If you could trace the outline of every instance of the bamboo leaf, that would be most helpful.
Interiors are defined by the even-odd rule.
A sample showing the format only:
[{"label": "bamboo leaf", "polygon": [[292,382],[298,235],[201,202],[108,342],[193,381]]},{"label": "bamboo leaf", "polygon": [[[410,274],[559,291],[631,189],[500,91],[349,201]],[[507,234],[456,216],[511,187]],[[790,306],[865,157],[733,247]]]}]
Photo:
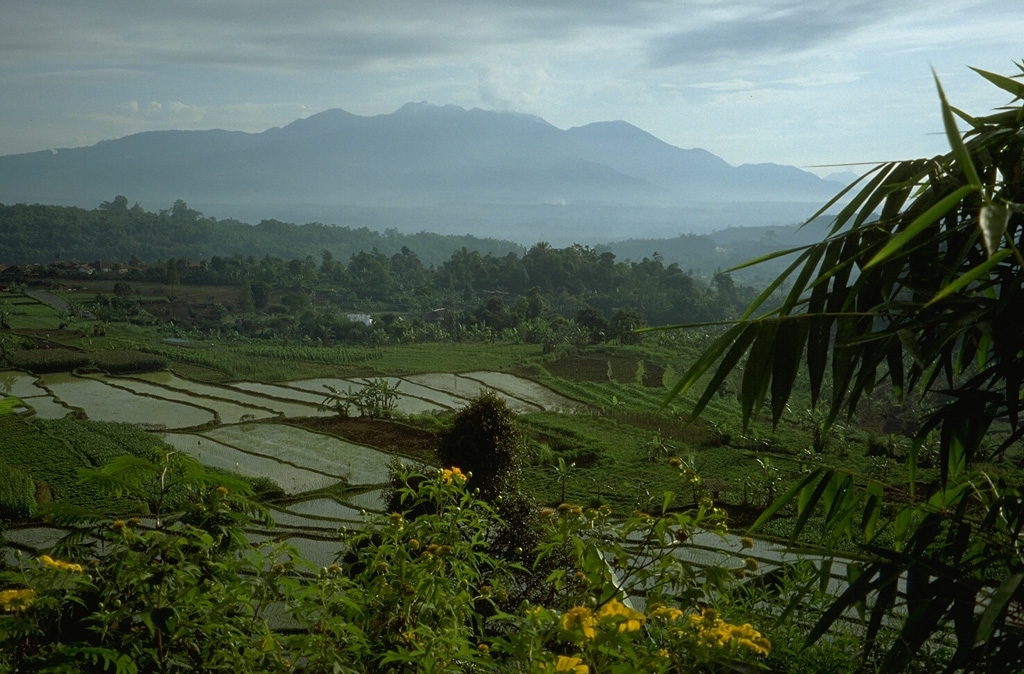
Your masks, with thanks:
[{"label": "bamboo leaf", "polygon": [[757,519],[748,530],[752,532],[769,520],[780,510],[790,503],[794,497],[798,494],[808,485],[820,478],[827,483],[832,471],[818,468],[807,475],[774,501]]},{"label": "bamboo leaf", "polygon": [[831,316],[824,315],[815,315],[810,320],[806,357],[811,388],[812,405],[816,405],[821,391],[830,351],[830,344],[831,330],[834,320]]},{"label": "bamboo leaf", "polygon": [[831,480],[822,479],[815,485],[812,491],[809,484],[800,491],[797,507],[798,513],[798,519],[793,529],[790,539],[791,544],[795,543],[807,522],[813,513],[816,505],[825,491]]},{"label": "bamboo leaf", "polygon": [[896,235],[865,265],[864,269],[867,270],[886,260],[944,215],[955,205],[962,201],[964,197],[977,190],[972,186],[962,186],[935,204],[916,219],[908,226]]},{"label": "bamboo leaf", "polygon": [[869,542],[873,539],[878,520],[881,514],[881,510],[883,494],[883,489],[881,484],[876,482],[871,482],[867,488],[867,496],[863,512],[861,526],[865,539]]},{"label": "bamboo leaf", "polygon": [[971,69],[998,87],[1003,89],[1014,95],[1018,99],[1024,99],[1024,83],[1017,80],[994,73],[971,67]]},{"label": "bamboo leaf", "polygon": [[1006,231],[1009,220],[1010,210],[1005,204],[990,203],[983,206],[980,211],[979,226],[982,232],[984,245],[987,253],[990,258],[996,253],[1003,235]]},{"label": "bamboo leaf", "polygon": [[789,318],[780,320],[772,364],[771,387],[771,397],[773,425],[777,425],[786,407],[799,371],[801,357],[808,332],[807,320]]},{"label": "bamboo leaf", "polygon": [[969,186],[978,191],[982,189],[982,184],[957,127],[954,116],[937,75],[933,72],[940,99],[943,121],[947,137],[957,163],[963,172]]},{"label": "bamboo leaf", "polygon": [[1012,251],[1008,249],[1003,249],[987,260],[983,263],[975,267],[969,272],[960,276],[955,280],[942,288],[924,307],[930,306],[948,296],[959,291],[971,283],[977,280],[988,276],[991,270],[1006,258],[1012,255]]},{"label": "bamboo leaf", "polygon": [[814,244],[808,244],[806,245],[772,252],[743,262],[725,270],[725,274],[740,270],[766,262],[781,257],[813,247]]},{"label": "bamboo leaf", "polygon": [[[811,645],[827,632],[831,625],[841,618],[848,609],[860,603],[874,590],[877,583],[874,581],[877,571],[873,569],[863,571],[850,580],[844,592],[831,604],[808,634],[804,643],[805,647]],[[853,570],[852,564],[848,569]]]},{"label": "bamboo leaf", "polygon": [[662,404],[661,409],[665,409],[673,399],[689,390],[721,356],[725,351],[747,328],[749,324],[739,323],[728,330],[711,344],[680,378],[671,391],[666,395],[666,399]]},{"label": "bamboo leaf", "polygon": [[740,399],[744,429],[748,426],[751,418],[760,408],[768,388],[772,370],[773,353],[776,347],[776,338],[779,320],[759,321],[757,334],[745,366],[741,386]]},{"label": "bamboo leaf", "polygon": [[[842,200],[845,195],[852,191],[855,186],[874,172],[884,171],[889,164],[880,164],[862,175],[839,192],[801,225],[801,229],[820,217],[834,205]],[[833,220],[833,227],[831,233],[834,234],[845,224],[845,219],[840,220],[842,213]],[[864,188],[862,190],[858,195],[863,194]]]},{"label": "bamboo leaf", "polygon": [[979,120],[960,109],[950,105],[950,108],[954,114],[962,119],[975,129],[978,129],[983,125]]},{"label": "bamboo leaf", "polygon": [[895,165],[892,163],[882,165],[878,169],[878,173],[840,212],[836,219],[832,229],[832,234],[837,233],[849,220],[858,210],[879,188],[893,169]]},{"label": "bamboo leaf", "polygon": [[701,411],[718,391],[721,385],[729,374],[733,371],[755,337],[757,331],[751,323],[745,332],[735,341],[727,354],[722,360],[690,415],[690,421],[695,420]]},{"label": "bamboo leaf", "polygon": [[[781,274],[765,288],[743,313],[738,320],[743,321],[747,320],[759,306],[771,296],[775,291],[797,267],[799,267],[813,250],[813,248],[800,256]],[[786,310],[786,304],[782,309]]]}]

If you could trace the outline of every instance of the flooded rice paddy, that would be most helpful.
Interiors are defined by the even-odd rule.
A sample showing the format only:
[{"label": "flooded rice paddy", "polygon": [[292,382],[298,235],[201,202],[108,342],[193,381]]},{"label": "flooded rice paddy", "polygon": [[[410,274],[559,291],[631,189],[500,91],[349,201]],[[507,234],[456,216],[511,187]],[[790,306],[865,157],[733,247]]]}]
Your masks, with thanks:
[{"label": "flooded rice paddy", "polygon": [[39,379],[52,396],[69,407],[82,409],[90,420],[135,423],[147,428],[187,428],[211,424],[215,421],[214,412],[198,403],[184,404],[164,399],[145,396],[111,385],[100,379],[81,377],[68,373],[45,374]]},{"label": "flooded rice paddy", "polygon": [[[287,419],[334,414],[322,407],[329,385],[341,391],[357,391],[367,383],[363,379],[319,378],[274,383],[242,382],[211,384],[184,379],[169,371],[126,376],[61,373],[36,376],[16,371],[0,371],[0,394],[17,396],[33,409],[37,417],[54,420],[75,412],[93,420],[135,423],[155,431],[164,442],[210,466],[273,480],[295,501],[271,511],[277,527],[264,533],[254,530],[252,539],[282,539],[293,543],[314,563],[331,563],[339,548],[338,527],[361,527],[366,512],[382,512],[385,506],[383,492],[394,456],[387,452],[288,424]],[[572,408],[578,404],[532,381],[501,373],[475,372],[462,375],[439,373],[384,378],[398,393],[398,414],[432,413],[459,409],[484,390],[492,390],[519,412]],[[9,540],[37,552],[52,545],[62,533],[50,527],[34,526],[9,530]]]},{"label": "flooded rice paddy", "polygon": [[166,433],[161,436],[162,440],[178,450],[188,454],[205,465],[230,470],[245,476],[256,477],[268,477],[276,483],[289,495],[296,495],[311,491],[327,488],[339,483],[338,477],[298,467],[271,457],[254,454],[200,435],[179,433]]}]

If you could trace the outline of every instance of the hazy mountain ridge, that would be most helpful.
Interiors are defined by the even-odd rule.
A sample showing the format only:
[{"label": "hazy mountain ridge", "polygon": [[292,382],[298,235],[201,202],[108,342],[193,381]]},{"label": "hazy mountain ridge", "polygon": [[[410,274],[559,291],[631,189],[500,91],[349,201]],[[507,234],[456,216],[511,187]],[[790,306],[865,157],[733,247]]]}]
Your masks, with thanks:
[{"label": "hazy mountain ridge", "polygon": [[[768,164],[732,166],[706,150],[677,148],[624,121],[599,122],[562,131],[537,116],[411,103],[388,115],[361,116],[334,109],[256,134],[222,130],[145,132],[87,147],[0,157],[0,203],[43,203],[92,207],[120,193],[150,209],[164,208],[180,198],[201,211],[255,221],[267,216],[302,221],[312,213],[326,214],[346,208],[407,208],[480,214],[480,207],[493,207],[506,213],[476,219],[482,235],[517,224],[508,211],[550,205],[585,208],[679,209],[677,233],[730,225],[792,223],[793,204],[805,204],[808,215],[842,186],[791,166]],[[712,204],[751,204],[736,221],[688,224],[685,220]],[[661,235],[645,229],[643,216],[618,225],[619,235]],[[613,223],[595,222],[597,237]],[[744,222],[748,210],[760,220]],[[764,201],[776,202],[786,208],[774,209]],[[623,225],[635,230],[621,233]]]}]

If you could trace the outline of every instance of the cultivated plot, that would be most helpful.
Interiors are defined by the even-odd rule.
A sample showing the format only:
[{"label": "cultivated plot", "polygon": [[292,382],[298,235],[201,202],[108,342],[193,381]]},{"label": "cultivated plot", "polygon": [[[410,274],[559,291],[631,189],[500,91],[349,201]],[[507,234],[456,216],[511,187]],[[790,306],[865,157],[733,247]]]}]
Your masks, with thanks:
[{"label": "cultivated plot", "polygon": [[37,396],[45,394],[44,390],[36,385],[36,376],[17,371],[6,370],[0,372],[0,395],[7,395],[22,398]]},{"label": "cultivated plot", "polygon": [[138,375],[133,378],[152,382],[172,388],[188,391],[197,395],[231,401],[241,405],[257,407],[272,411],[276,415],[292,418],[299,417],[315,416],[320,412],[316,406],[283,400],[277,400],[246,392],[238,388],[201,383],[181,378],[169,372],[158,372]]},{"label": "cultivated plot", "polygon": [[382,490],[377,489],[363,492],[344,497],[344,501],[355,508],[382,512],[386,506]]},{"label": "cultivated plot", "polygon": [[462,373],[462,377],[478,381],[493,389],[507,394],[513,397],[541,407],[546,410],[569,410],[580,407],[581,403],[561,395],[538,383],[509,373],[485,371]]},{"label": "cultivated plot", "polygon": [[275,507],[270,511],[276,525],[294,527],[325,529],[336,532],[340,526],[351,528],[361,523],[361,518],[358,510],[341,504],[329,498],[320,498],[287,506],[286,508]]},{"label": "cultivated plot", "polygon": [[89,419],[95,420],[134,423],[150,428],[180,429],[204,425],[214,422],[214,412],[191,405],[138,395],[126,390],[113,387],[94,379],[78,377],[67,373],[41,375],[40,380],[53,395],[67,406],[82,409]]},{"label": "cultivated plot", "polygon": [[191,456],[207,466],[225,469],[247,476],[269,478],[284,489],[286,493],[293,495],[326,488],[339,483],[338,476],[327,475],[288,464],[270,457],[255,455],[200,435],[181,433],[164,433],[162,439],[175,448]]},{"label": "cultivated plot", "polygon": [[[445,409],[452,409],[465,403],[437,391],[432,392],[436,395],[431,396],[431,390],[395,377],[384,377],[390,386],[398,385],[395,411],[405,414],[420,414],[436,412]],[[362,380],[351,380],[336,378],[318,378],[287,382],[287,386],[318,397],[322,403],[331,393],[324,387],[328,385],[341,392],[358,392],[367,385]],[[353,408],[352,413],[357,413]]]},{"label": "cultivated plot", "polygon": [[212,398],[187,391],[159,385],[139,379],[120,377],[107,377],[101,375],[94,377],[111,385],[130,390],[135,393],[143,394],[189,404],[196,405],[215,411],[221,424],[233,424],[245,421],[263,419],[277,415],[266,408],[240,404],[222,399]]},{"label": "cultivated plot", "polygon": [[203,432],[204,436],[247,451],[278,459],[296,466],[339,477],[354,485],[382,484],[388,480],[388,463],[391,458],[389,454],[367,447],[346,442],[337,438],[282,424],[250,423],[216,428]]},{"label": "cultivated plot", "polygon": [[410,381],[423,386],[441,391],[466,400],[474,397],[485,391],[492,391],[506,402],[510,409],[518,413],[542,411],[542,407],[520,399],[486,385],[478,380],[451,373],[426,373],[411,375],[405,377]]},{"label": "cultivated plot", "polygon": [[51,395],[42,396],[24,397],[20,398],[25,404],[30,406],[35,412],[35,417],[43,419],[61,419],[71,412],[72,410],[55,400]]},{"label": "cultivated plot", "polygon": [[315,395],[311,393],[286,386],[253,382],[233,382],[228,386],[271,398],[294,401],[318,407],[324,401],[325,395]]}]

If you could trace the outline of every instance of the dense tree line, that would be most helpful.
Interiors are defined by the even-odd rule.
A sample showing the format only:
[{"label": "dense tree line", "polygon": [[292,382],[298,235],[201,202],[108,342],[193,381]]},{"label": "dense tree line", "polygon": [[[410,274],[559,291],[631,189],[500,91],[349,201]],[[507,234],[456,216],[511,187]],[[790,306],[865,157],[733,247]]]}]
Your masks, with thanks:
[{"label": "dense tree line", "polygon": [[316,255],[326,248],[342,259],[359,251],[377,248],[391,255],[405,246],[412,248],[429,264],[438,264],[462,246],[497,254],[523,250],[517,244],[465,235],[443,235],[425,232],[402,234],[393,229],[382,233],[363,227],[355,228],[312,223],[299,226],[270,219],[253,226],[236,220],[216,220],[188,207],[184,201],[178,200],[169,208],[156,213],[146,211],[137,204],[129,207],[127,197],[118,196],[92,210],[73,207],[17,204],[0,206],[0,231],[4,244],[0,251],[0,264],[48,263],[56,259],[87,261],[103,260],[151,262],[166,258],[209,259],[216,255],[275,256],[287,259]]},{"label": "dense tree line", "polygon": [[[287,260],[268,256],[258,259],[238,255],[194,263],[184,258],[171,258],[148,266],[117,272],[120,279],[113,295],[97,299],[97,314],[117,319],[117,312],[132,308],[131,283],[141,281],[164,283],[171,289],[191,285],[228,285],[237,287],[236,300],[221,308],[218,317],[234,316],[233,328],[253,336],[304,337],[329,341],[368,341],[383,330],[389,339],[406,340],[413,334],[459,338],[481,331],[496,335],[515,330],[532,334],[528,341],[545,341],[565,332],[577,332],[575,339],[595,343],[612,339],[630,339],[631,331],[638,326],[715,321],[734,317],[753,296],[753,289],[737,286],[728,274],[718,273],[709,284],[680,269],[676,263],[665,265],[658,255],[637,262],[616,260],[614,254],[576,245],[559,249],[540,242],[521,256],[513,252],[497,255],[459,248],[440,266],[426,266],[408,246],[389,256],[376,248],[351,255],[345,264],[325,249],[319,257]],[[374,313],[375,328],[348,319],[348,313]]]},{"label": "dense tree line", "polygon": [[[737,286],[729,275],[717,272],[709,283],[654,253],[637,261],[617,259],[615,253],[577,244],[560,249],[541,241],[527,250],[490,241],[423,233],[412,236],[314,224],[299,226],[268,220],[256,226],[207,218],[180,200],[160,213],[149,213],[120,196],[94,210],[44,206],[0,206],[6,259],[20,263],[41,259],[45,265],[30,272],[34,276],[57,280],[82,273],[70,260],[106,259],[106,264],[95,263],[92,277],[107,275],[117,280],[112,292],[98,297],[90,310],[105,320],[146,320],[146,314],[131,285],[143,282],[166,284],[170,296],[180,295],[174,288],[203,285],[236,287],[232,300],[202,311],[174,312],[177,321],[208,329],[228,328],[250,336],[352,341],[460,338],[503,334],[538,342],[568,339],[581,342],[636,339],[631,330],[639,326],[734,319],[753,296],[751,289]],[[373,312],[376,325],[372,327],[347,315]],[[301,251],[298,255],[280,255],[274,251]]]}]

